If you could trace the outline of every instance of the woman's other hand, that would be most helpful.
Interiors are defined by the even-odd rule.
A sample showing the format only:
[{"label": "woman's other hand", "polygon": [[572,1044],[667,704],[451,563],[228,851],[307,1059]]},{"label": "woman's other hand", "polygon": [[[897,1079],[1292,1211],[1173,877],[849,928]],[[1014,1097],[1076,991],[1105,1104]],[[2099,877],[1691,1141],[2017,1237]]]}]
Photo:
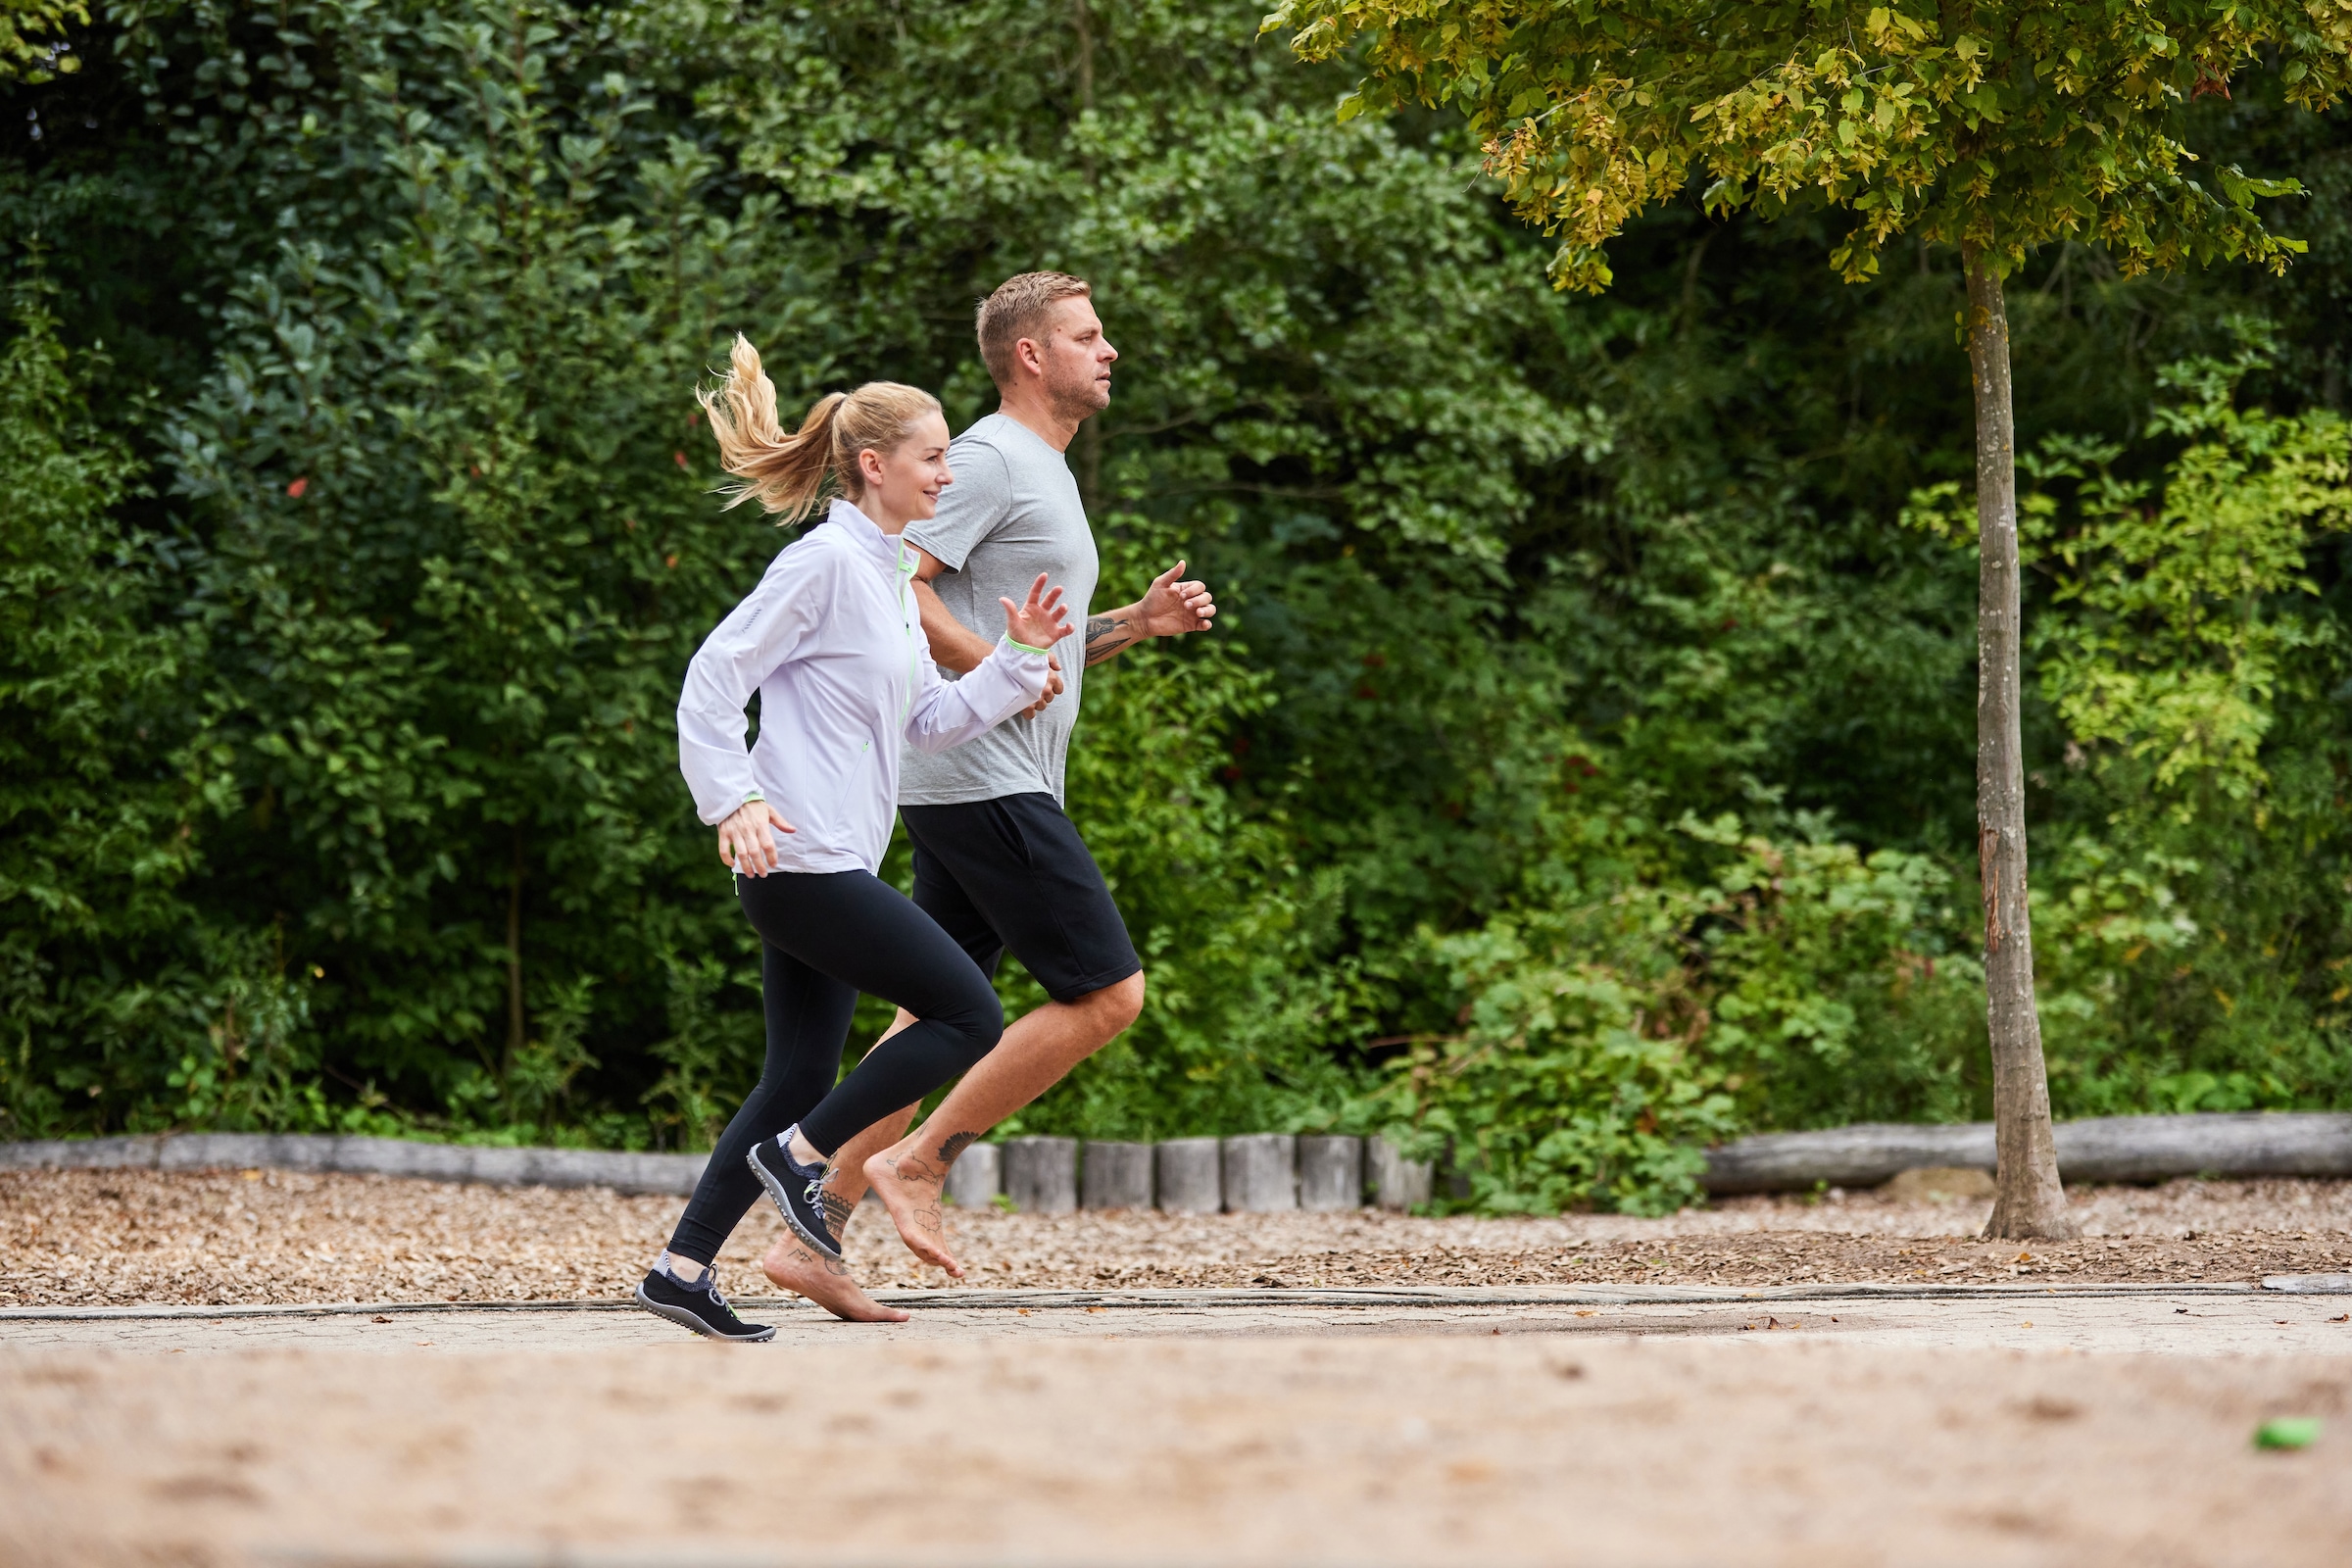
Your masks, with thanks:
[{"label": "woman's other hand", "polygon": [[717,826],[717,857],[739,875],[762,876],[778,868],[779,862],[771,830],[791,833],[797,830],[764,801],[749,801]]},{"label": "woman's other hand", "polygon": [[1070,631],[1069,613],[1062,604],[1063,590],[1057,586],[1048,590],[1048,575],[1041,573],[1030,588],[1025,605],[1017,606],[1008,598],[1000,598],[1006,619],[1006,634],[1012,641],[1037,649],[1050,649]]}]

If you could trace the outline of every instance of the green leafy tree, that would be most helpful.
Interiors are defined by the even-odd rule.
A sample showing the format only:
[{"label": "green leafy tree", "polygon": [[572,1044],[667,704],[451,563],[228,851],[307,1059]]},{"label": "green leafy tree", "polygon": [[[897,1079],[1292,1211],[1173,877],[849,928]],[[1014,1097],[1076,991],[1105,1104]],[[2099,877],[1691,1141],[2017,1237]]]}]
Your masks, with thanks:
[{"label": "green leafy tree", "polygon": [[181,888],[194,863],[186,796],[169,765],[180,732],[171,718],[186,645],[176,628],[152,621],[158,573],[151,541],[121,525],[112,513],[140,483],[140,466],[122,442],[100,427],[85,400],[86,382],[59,341],[46,290],[37,274],[15,290],[13,332],[0,352],[0,1016],[8,1020],[0,1052],[0,1131],[37,1133],[84,1124],[86,1109],[110,1091],[154,1075],[185,1021],[172,1015],[190,912]]},{"label": "green leafy tree", "polygon": [[[1429,906],[1485,910],[1512,877],[1507,858],[1553,732],[1509,713],[1541,676],[1498,673],[1481,655],[1496,622],[1511,530],[1533,511],[1532,475],[1604,443],[1597,415],[1544,387],[1522,359],[1515,319],[1544,299],[1540,275],[1465,183],[1475,165],[1462,143],[1328,116],[1336,74],[1318,80],[1252,43],[1253,13],[1160,0],[1042,6],[1031,0],[849,0],[731,37],[739,66],[702,89],[705,110],[740,143],[739,162],[804,214],[841,269],[823,292],[855,303],[866,363],[940,389],[957,424],[995,404],[971,346],[969,306],[1013,271],[1052,266],[1087,275],[1122,359],[1112,408],[1083,427],[1070,457],[1104,550],[1103,598],[1128,594],[1180,556],[1217,586],[1226,611],[1216,634],[1127,656],[1091,675],[1071,766],[1070,808],[1102,859],[1151,972],[1152,1002],[1138,1027],[1022,1119],[1024,1127],[1149,1136],[1282,1124],[1327,1108],[1342,1069],[1315,1048],[1381,1034],[1373,1014],[1410,987],[1392,978]],[[1361,732],[1374,682],[1389,725],[1423,742],[1405,747]],[[893,266],[868,262],[874,233],[893,236]],[[1337,171],[1330,185],[1299,186],[1298,167]]]},{"label": "green leafy tree", "polygon": [[[2288,1108],[2343,1068],[2293,995],[2303,978],[2340,972],[2341,918],[2327,904],[2279,906],[2263,866],[2265,842],[2322,854],[2342,809],[2338,755],[2314,721],[2342,684],[2342,625],[2318,603],[2328,535],[2352,527],[2352,427],[2332,409],[2282,416],[2241,403],[2247,378],[2274,364],[2275,350],[2259,337],[2230,359],[2196,358],[2167,368],[2143,444],[2054,436],[2022,458],[2021,563],[2051,585],[2033,636],[2041,695],[2068,734],[2058,773],[2098,808],[2096,817],[2062,816],[2034,898],[2044,958],[2041,1004],[2051,1022],[2053,1090],[2080,1110]],[[1909,518],[1973,553],[1976,528],[1956,485],[1917,495]],[[2168,454],[2156,473],[2135,472],[2134,448]],[[2330,978],[2316,1000],[2323,1014],[2341,986]]]},{"label": "green leafy tree", "polygon": [[[2159,408],[2148,436],[2187,443],[2158,485],[2112,473],[2113,449],[2048,446],[2032,466],[2037,489],[2029,499],[2027,564],[2040,555],[2059,572],[2050,638],[2041,663],[2044,687],[2075,739],[2151,765],[2154,800],[2187,811],[2193,788],[2247,802],[2269,783],[2261,758],[2287,666],[2310,660],[2330,629],[2279,605],[2318,592],[2307,571],[2312,545],[2321,534],[2352,527],[2352,426],[2333,410],[2315,409],[2291,417],[2235,407],[2235,396],[2252,359],[2188,362],[2164,378],[2179,397]],[[2056,484],[2075,480],[2075,526],[2058,535]]]},{"label": "green leafy tree", "polygon": [[[46,245],[66,404],[17,403],[11,474],[116,473],[41,518],[24,569],[77,587],[22,601],[14,655],[52,694],[87,677],[107,723],[12,757],[9,856],[83,901],[74,930],[14,904],[8,1101],[28,1130],[240,1125],[674,1144],[708,1136],[758,1070],[758,957],[676,780],[668,711],[688,652],[784,537],[711,506],[708,440],[683,394],[735,327],[760,340],[787,399],[881,374],[939,388],[958,422],[987,407],[970,308],[1005,272],[1048,264],[1094,276],[1123,358],[1116,402],[1072,453],[1104,543],[1104,594],[1128,594],[1179,554],[1218,586],[1225,626],[1097,669],[1071,761],[1071,799],[1152,967],[1146,1018],[1023,1118],[1032,1130],[1137,1136],[1331,1125],[1448,1138],[1475,1203],[1656,1205],[1687,1190],[1688,1141],[1733,1130],[1989,1112],[1969,880],[1975,558],[1886,522],[1910,492],[1968,471],[1967,392],[1948,362],[1960,258],[1922,244],[1865,288],[1818,286],[1839,215],[1651,205],[1611,241],[1605,297],[1544,287],[1545,245],[1481,180],[1478,143],[1453,114],[1332,118],[1352,72],[1265,48],[1242,0],[848,0],[832,5],[454,0],[116,0],[70,32],[81,70],[0,87],[0,258]],[[2027,480],[2028,564],[2048,491],[2024,721],[2039,863],[2033,907],[2059,1113],[2351,1104],[2351,779],[2352,560],[2316,532],[2297,569],[2276,530],[2239,518],[2268,552],[2250,609],[2217,575],[2187,614],[2108,591],[2190,569],[2103,486],[2160,485],[2187,431],[2143,437],[2157,366],[2229,352],[2225,320],[2253,308],[2280,321],[2278,366],[2250,371],[2230,403],[2249,428],[2342,400],[2352,118],[2278,114],[2278,78],[2194,102],[2181,136],[2214,162],[2300,175],[2313,253],[2278,280],[2250,268],[2127,278],[2094,235],[2032,251],[2010,280],[2019,442],[2082,468]],[[2247,794],[2200,763],[2162,787],[2156,731],[2072,736],[2077,652],[2098,690],[2214,694]],[[101,875],[74,807],[94,772],[187,868],[169,883]],[[2203,496],[2228,501],[2274,470],[2250,439],[2226,441]],[[2047,551],[2097,526],[2078,575]]]},{"label": "green leafy tree", "polygon": [[[208,650],[193,767],[212,808],[210,905],[239,927],[283,927],[343,1077],[455,1124],[533,1137],[586,1118],[585,1089],[610,1054],[641,1059],[714,954],[725,971],[744,946],[723,877],[676,792],[675,684],[696,641],[783,539],[755,518],[716,519],[707,492],[715,477],[690,391],[733,328],[783,347],[772,361],[786,379],[825,374],[823,322],[770,228],[775,204],[713,196],[713,161],[660,119],[645,15],[484,4],[438,8],[399,25],[330,5],[222,18],[162,7],[142,22],[147,91],[160,103],[184,94],[208,109],[180,154],[199,175],[221,168],[279,196],[293,231],[240,270],[220,308],[217,358],[169,431],[174,494],[191,510],[202,545],[186,591]],[[189,51],[238,68],[174,77]],[[644,1087],[625,1059],[615,1088]]]},{"label": "green leafy tree", "polygon": [[1516,211],[1561,240],[1553,270],[1560,285],[1598,291],[1611,280],[1603,250],[1635,214],[1677,197],[1695,176],[1709,211],[1836,208],[1854,218],[1830,259],[1848,280],[1870,276],[1882,249],[1899,234],[1960,248],[1969,291],[1963,322],[1977,403],[1976,484],[1981,544],[1978,815],[2000,1178],[1988,1234],[2023,1238],[2072,1235],[2055,1160],[2034,977],[2026,878],[2020,601],[2010,355],[2003,280],[2035,247],[2074,237],[2096,241],[2129,271],[2240,258],[2278,267],[2298,246],[2267,229],[2255,204],[2296,187],[2224,167],[2199,182],[2181,133],[2184,106],[2254,69],[2275,71],[2292,104],[2322,110],[2352,86],[2352,9],[2334,0],[2113,5],[2100,0],[2011,0],[1981,5],[1733,4],[1699,8],[1664,0],[1289,0],[1268,19],[1310,61],[1357,48],[1368,74],[1342,114],[1451,102],[1468,114]]}]

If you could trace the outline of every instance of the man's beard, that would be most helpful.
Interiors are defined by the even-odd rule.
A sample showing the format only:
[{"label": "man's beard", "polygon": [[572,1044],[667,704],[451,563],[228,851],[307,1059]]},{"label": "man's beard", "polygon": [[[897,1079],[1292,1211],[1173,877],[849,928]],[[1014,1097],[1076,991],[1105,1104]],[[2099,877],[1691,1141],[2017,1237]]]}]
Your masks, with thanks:
[{"label": "man's beard", "polygon": [[1106,409],[1109,401],[1108,387],[1090,374],[1086,379],[1054,386],[1049,393],[1057,416],[1077,422]]}]

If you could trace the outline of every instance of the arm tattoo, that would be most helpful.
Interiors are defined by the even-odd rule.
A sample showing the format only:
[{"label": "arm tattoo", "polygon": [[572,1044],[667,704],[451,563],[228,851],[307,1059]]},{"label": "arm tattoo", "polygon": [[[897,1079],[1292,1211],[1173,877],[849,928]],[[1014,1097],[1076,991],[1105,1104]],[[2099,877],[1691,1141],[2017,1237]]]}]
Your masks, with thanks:
[{"label": "arm tattoo", "polygon": [[1142,640],[1131,621],[1121,614],[1089,616],[1085,628],[1085,662],[1090,666],[1115,656],[1126,648]]}]

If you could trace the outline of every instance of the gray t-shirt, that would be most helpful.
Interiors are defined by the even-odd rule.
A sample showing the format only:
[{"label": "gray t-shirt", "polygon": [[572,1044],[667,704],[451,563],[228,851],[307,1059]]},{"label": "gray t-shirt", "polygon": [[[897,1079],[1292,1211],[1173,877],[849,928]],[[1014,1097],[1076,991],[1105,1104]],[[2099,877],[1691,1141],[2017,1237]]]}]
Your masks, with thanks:
[{"label": "gray t-shirt", "polygon": [[1065,753],[1078,713],[1084,668],[1084,626],[1101,566],[1075,480],[1063,455],[1016,420],[1000,413],[984,416],[953,442],[949,456],[955,481],[943,492],[935,517],[908,525],[904,538],[940,561],[946,568],[932,582],[946,608],[962,625],[993,642],[1004,631],[1000,597],[1021,603],[1040,571],[1063,589],[1072,631],[1054,648],[1066,688],[1038,716],[1012,718],[971,741],[942,753],[905,755],[899,794],[900,805],[953,805],[1044,791],[1063,802]]}]

